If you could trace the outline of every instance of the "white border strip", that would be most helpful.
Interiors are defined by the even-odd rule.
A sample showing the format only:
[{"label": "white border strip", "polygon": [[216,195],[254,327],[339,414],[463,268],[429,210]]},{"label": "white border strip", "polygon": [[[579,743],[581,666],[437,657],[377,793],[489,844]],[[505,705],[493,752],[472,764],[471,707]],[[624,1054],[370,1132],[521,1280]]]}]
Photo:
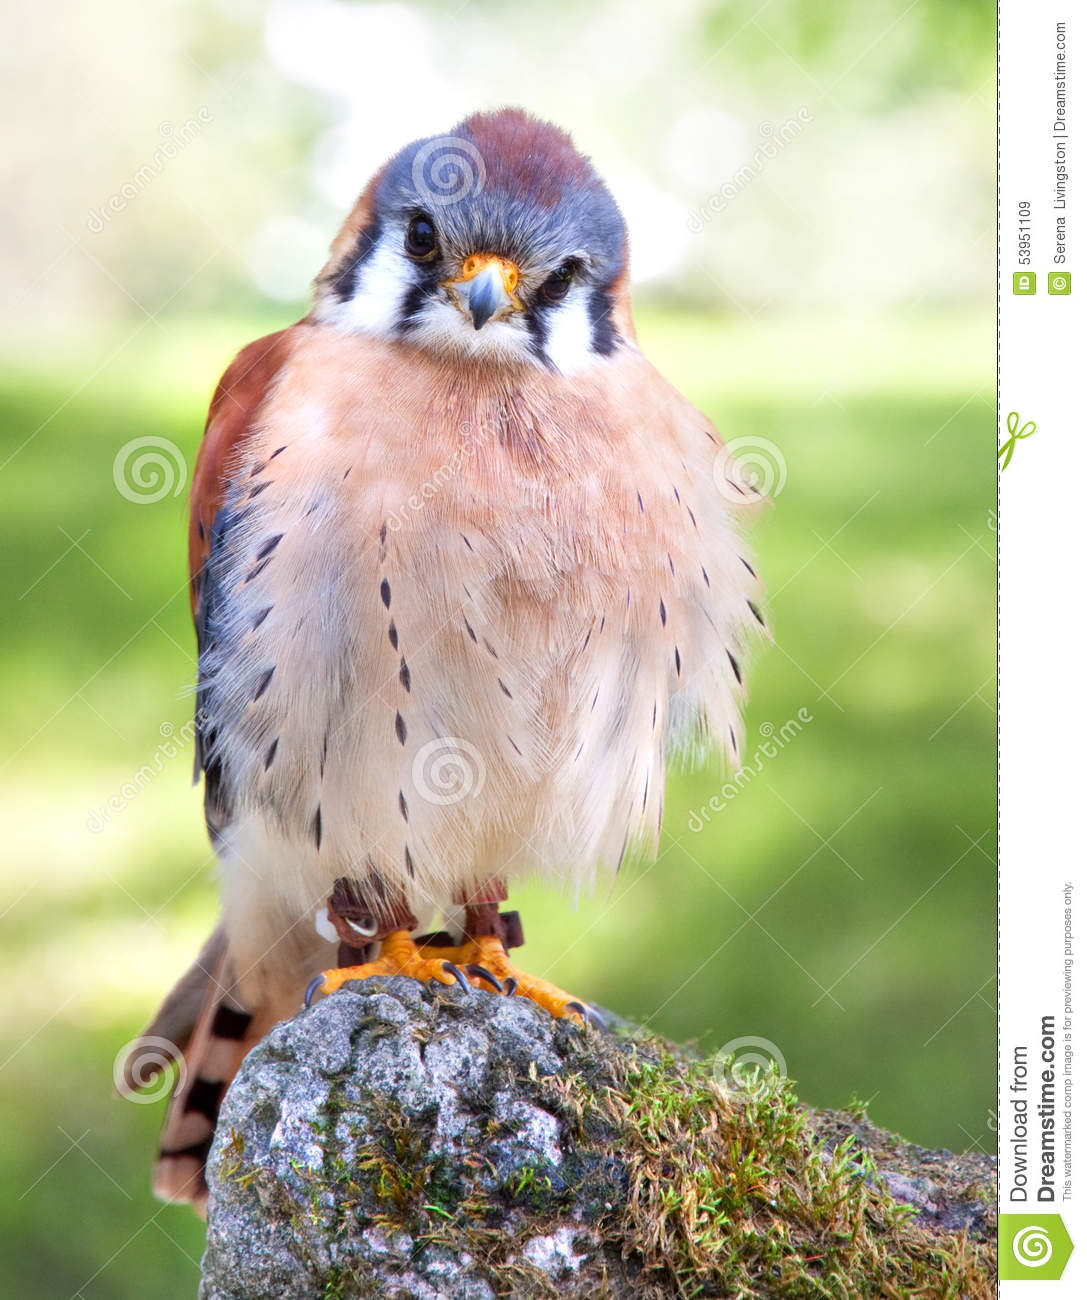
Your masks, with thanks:
[{"label": "white border strip", "polygon": [[[1087,665],[1087,424],[1085,420],[1087,259],[1072,257],[1087,240],[1087,177],[1079,172],[1087,123],[1087,30],[1080,7],[1017,2],[1001,4],[999,236],[1000,376],[1000,443],[1009,439],[1009,423],[1021,435],[1000,478],[1001,995],[998,1099],[1001,1213],[1060,1213],[1076,1247],[1060,1281],[1007,1281],[1002,1294],[1087,1297],[1087,1001],[1087,903],[1084,841],[1087,836],[1087,761],[1084,756],[1087,710],[1081,678]],[[1043,1127],[1043,1015],[1055,1016],[1054,1130],[1048,1137]],[[1072,881],[1074,960],[1070,1026],[1065,1025],[1064,885]],[[1054,1201],[1038,1199],[1044,1183],[1043,1147],[1052,1137],[1055,1146]],[[1049,274],[1071,273],[1071,294],[1062,297],[1049,292]],[[1071,1121],[1071,1197],[1065,1192],[1065,1126]],[[1059,161],[1068,169],[1064,208],[1055,207]],[[1026,1063],[1026,1092],[1014,1091],[1016,1049]],[[1072,1048],[1071,1108],[1065,1107],[1065,1048]],[[1035,293],[1013,293],[1014,277],[1034,274]],[[1065,260],[1058,260],[1058,229],[1068,232]],[[1058,45],[1063,38],[1066,76],[1058,77]],[[1020,1115],[1022,1139],[1017,1139],[1015,1103],[1025,1101]],[[1057,103],[1063,80],[1064,112]]]}]

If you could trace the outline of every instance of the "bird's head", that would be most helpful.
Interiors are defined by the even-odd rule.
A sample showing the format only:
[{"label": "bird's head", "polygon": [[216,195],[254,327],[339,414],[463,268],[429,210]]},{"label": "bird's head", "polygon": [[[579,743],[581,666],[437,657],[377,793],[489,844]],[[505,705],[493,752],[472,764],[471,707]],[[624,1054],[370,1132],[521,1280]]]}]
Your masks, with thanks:
[{"label": "bird's head", "polygon": [[415,141],[390,160],[369,183],[337,237],[316,286],[315,316],[341,330],[409,341],[445,354],[511,364],[530,364],[572,373],[613,352],[625,338],[632,338],[627,283],[626,225],[608,189],[566,133],[515,108],[471,116],[446,135]]}]

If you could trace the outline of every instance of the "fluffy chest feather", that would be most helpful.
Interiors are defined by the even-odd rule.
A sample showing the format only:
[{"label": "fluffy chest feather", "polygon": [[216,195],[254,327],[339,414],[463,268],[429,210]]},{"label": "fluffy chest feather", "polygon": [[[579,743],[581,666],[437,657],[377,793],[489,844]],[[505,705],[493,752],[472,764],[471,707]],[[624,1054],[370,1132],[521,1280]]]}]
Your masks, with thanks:
[{"label": "fluffy chest feather", "polygon": [[340,875],[375,871],[431,904],[449,900],[451,889],[530,866],[586,878],[601,861],[616,869],[631,838],[654,838],[663,796],[664,758],[668,738],[707,730],[738,744],[738,670],[733,670],[748,577],[712,479],[712,448],[697,416],[634,354],[573,384],[541,375],[499,384],[482,372],[453,377],[420,359],[416,370],[377,348],[361,372],[352,351],[315,331],[309,349],[299,348],[237,465],[210,563],[214,607],[201,666],[201,696],[223,764],[223,819],[230,830],[254,822],[294,846],[300,889]]}]

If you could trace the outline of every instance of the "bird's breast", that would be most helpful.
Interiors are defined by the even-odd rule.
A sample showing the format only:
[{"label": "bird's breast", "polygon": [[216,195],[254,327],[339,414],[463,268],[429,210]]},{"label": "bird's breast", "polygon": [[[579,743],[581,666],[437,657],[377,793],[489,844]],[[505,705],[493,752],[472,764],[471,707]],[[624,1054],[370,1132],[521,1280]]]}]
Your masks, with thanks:
[{"label": "bird's breast", "polygon": [[632,836],[652,834],[659,820],[669,711],[716,631],[709,576],[735,557],[710,554],[715,535],[697,484],[662,411],[640,410],[626,424],[592,387],[562,395],[405,379],[378,369],[366,386],[352,373],[299,373],[296,364],[236,469],[225,528],[212,558],[221,605],[200,672],[239,803],[297,844],[302,876],[374,870],[434,899],[448,899],[451,880],[474,881],[527,865],[585,874],[602,860],[616,866]]}]

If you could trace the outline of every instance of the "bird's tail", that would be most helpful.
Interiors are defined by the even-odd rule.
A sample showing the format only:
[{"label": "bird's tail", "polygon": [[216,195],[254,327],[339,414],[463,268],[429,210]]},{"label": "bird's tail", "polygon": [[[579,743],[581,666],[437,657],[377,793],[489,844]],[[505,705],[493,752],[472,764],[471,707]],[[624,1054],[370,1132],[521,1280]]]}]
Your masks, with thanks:
[{"label": "bird's tail", "polygon": [[159,1199],[172,1202],[189,1202],[202,1214],[207,1198],[205,1163],[212,1141],[222,1097],[245,1055],[268,1027],[238,998],[225,933],[221,923],[208,939],[192,966],[174,987],[143,1034],[132,1043],[116,1082],[122,1094],[136,1092],[176,1065],[176,1074],[152,1175],[152,1190]]}]

